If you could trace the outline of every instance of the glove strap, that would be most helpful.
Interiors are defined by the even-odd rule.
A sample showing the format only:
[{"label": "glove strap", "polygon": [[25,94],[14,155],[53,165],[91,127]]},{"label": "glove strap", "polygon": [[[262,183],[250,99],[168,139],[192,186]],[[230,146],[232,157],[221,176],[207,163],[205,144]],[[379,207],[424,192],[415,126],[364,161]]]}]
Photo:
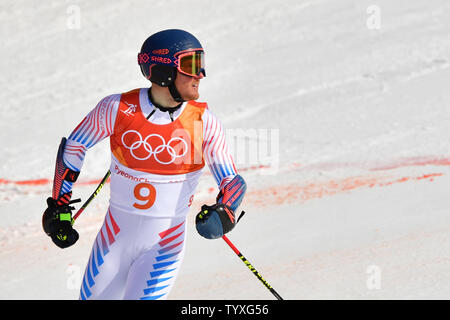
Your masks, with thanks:
[{"label": "glove strap", "polygon": [[72,220],[71,213],[60,213],[59,216],[59,220],[62,221],[67,221],[71,222]]},{"label": "glove strap", "polygon": [[245,211],[242,211],[239,216],[236,222],[236,225],[244,215],[245,213]]}]

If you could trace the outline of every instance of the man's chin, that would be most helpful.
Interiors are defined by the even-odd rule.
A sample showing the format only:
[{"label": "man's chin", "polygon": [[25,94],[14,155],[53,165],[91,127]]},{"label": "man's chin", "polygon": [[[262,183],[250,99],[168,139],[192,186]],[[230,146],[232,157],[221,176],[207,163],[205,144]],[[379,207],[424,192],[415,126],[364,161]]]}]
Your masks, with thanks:
[{"label": "man's chin", "polygon": [[200,97],[199,93],[195,93],[197,94],[191,94],[183,96],[183,98],[185,101],[196,100]]}]

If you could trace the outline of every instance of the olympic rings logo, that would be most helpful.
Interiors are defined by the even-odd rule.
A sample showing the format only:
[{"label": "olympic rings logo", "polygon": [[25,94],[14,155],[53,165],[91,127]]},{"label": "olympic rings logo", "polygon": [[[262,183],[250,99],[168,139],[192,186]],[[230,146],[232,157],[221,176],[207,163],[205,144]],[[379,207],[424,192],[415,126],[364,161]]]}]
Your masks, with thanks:
[{"label": "olympic rings logo", "polygon": [[[186,141],[180,137],[174,137],[169,140],[166,145],[165,139],[161,135],[155,134],[150,134],[144,139],[138,131],[134,130],[127,130],[122,136],[121,140],[123,145],[126,149],[130,150],[130,154],[137,160],[147,160],[153,155],[155,160],[159,163],[165,165],[171,164],[178,158],[184,157],[188,150],[188,145]],[[132,145],[127,145],[124,140],[125,136],[131,133],[133,133],[137,135],[139,139],[131,144]],[[174,147],[170,145],[177,141],[181,142],[184,146],[182,154],[178,154]],[[152,136],[157,138],[162,142],[159,146],[154,149],[153,148],[148,141]],[[157,156],[167,149],[167,153],[171,156],[169,161],[161,161]],[[142,145],[148,155],[141,157],[137,156],[134,151],[142,147]]]}]

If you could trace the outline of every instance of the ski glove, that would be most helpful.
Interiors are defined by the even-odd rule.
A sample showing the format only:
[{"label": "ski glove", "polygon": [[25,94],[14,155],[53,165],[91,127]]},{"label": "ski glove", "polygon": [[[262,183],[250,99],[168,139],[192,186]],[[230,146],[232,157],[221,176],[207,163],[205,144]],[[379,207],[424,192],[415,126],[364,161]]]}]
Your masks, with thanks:
[{"label": "ski glove", "polygon": [[215,239],[221,237],[228,232],[231,231],[243,215],[244,211],[243,210],[236,222],[234,213],[242,201],[246,191],[246,184],[244,180],[240,175],[237,175],[221,189],[216,199],[217,203],[211,206],[203,205],[200,212],[196,215],[196,228],[200,235],[208,239]]},{"label": "ski glove", "polygon": [[42,221],[43,228],[46,234],[51,237],[52,241],[60,248],[66,248],[75,244],[79,237],[78,233],[72,226],[74,221],[72,217],[72,212],[75,208],[69,205],[73,203],[80,202],[81,199],[72,200],[66,203],[62,204],[50,196],[47,200],[48,207],[43,214]]},{"label": "ski glove", "polygon": [[221,237],[225,234],[232,230],[237,223],[243,215],[244,210],[236,221],[234,213],[232,209],[228,206],[221,203],[217,203],[211,206],[203,205],[200,212],[196,215],[196,228],[199,234],[203,237],[209,239],[216,239]]}]

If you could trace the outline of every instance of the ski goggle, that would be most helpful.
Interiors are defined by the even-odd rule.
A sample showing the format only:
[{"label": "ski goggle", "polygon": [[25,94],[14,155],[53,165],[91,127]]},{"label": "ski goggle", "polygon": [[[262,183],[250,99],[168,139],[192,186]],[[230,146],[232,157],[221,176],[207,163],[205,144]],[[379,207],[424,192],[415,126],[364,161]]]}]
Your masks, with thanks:
[{"label": "ski goggle", "polygon": [[204,51],[191,51],[189,52],[183,53],[178,56],[178,65],[177,67],[178,71],[189,76],[199,76],[201,72],[206,77]]}]

